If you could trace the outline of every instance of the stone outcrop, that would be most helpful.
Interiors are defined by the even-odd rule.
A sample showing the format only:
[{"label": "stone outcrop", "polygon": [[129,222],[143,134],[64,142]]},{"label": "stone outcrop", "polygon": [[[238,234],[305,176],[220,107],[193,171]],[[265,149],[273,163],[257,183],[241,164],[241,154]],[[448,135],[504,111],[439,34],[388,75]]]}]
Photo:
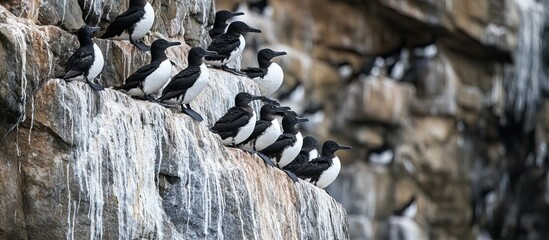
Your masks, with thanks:
[{"label": "stone outcrop", "polygon": [[[124,94],[109,88],[101,92],[94,92],[86,84],[52,79],[61,72],[62,65],[78,45],[75,36],[69,33],[85,22],[105,26],[127,5],[127,1],[113,1],[19,2],[3,2],[0,8],[0,57],[4,63],[0,67],[0,137],[0,216],[0,239],[241,239],[347,239],[349,233],[345,209],[323,190],[301,181],[293,185],[284,172],[267,166],[258,158],[238,150],[222,147],[218,136],[207,130],[233,103],[234,96],[241,91],[259,93],[257,85],[250,80],[212,69],[209,87],[192,103],[194,109],[203,114],[205,121],[198,124],[177,110],[171,110],[152,103],[133,99]],[[168,57],[174,60],[177,71],[186,66],[186,53],[191,45],[205,44],[205,28],[211,19],[214,4],[210,1],[155,2],[156,22],[152,33],[145,40],[149,42],[158,37],[185,42],[183,46],[168,50]],[[127,42],[94,39],[105,55],[106,63],[99,82],[107,87],[120,85],[128,75],[149,60],[149,55],[137,50]]]},{"label": "stone outcrop", "polygon": [[[285,87],[290,89],[297,80],[305,86],[307,95],[303,102],[324,105],[325,116],[323,125],[307,133],[323,139],[336,138],[353,146],[355,151],[340,154],[343,163],[341,176],[327,189],[349,212],[350,236],[354,239],[379,239],[390,236],[389,215],[412,195],[418,196],[419,214],[413,219],[429,239],[473,239],[477,236],[490,236],[494,239],[511,239],[544,236],[546,223],[542,213],[546,212],[547,171],[546,122],[547,71],[538,66],[547,66],[547,1],[514,0],[496,1],[426,1],[396,0],[300,1],[272,0],[273,14],[264,16],[255,13],[250,24],[277,38],[254,38],[256,45],[249,47],[252,53],[265,46],[290,52],[286,58],[278,60],[286,70]],[[397,82],[386,76],[342,79],[337,74],[339,62],[349,62],[356,72],[379,54],[397,48],[402,42],[410,51],[413,46],[426,43],[435,38],[439,53],[426,61],[415,62],[419,68],[406,82]],[[388,167],[376,166],[367,162],[369,152],[385,144],[394,151],[394,162]],[[237,3],[252,1],[217,1],[218,9],[233,9]],[[534,207],[522,206],[525,201],[539,203]],[[248,62],[254,64],[253,54],[249,54]]]}]

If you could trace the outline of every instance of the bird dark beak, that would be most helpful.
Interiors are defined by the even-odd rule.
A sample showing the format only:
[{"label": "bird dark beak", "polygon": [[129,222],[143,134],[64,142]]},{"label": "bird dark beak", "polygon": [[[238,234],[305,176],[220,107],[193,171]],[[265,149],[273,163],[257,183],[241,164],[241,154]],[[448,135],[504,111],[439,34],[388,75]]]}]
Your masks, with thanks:
[{"label": "bird dark beak", "polygon": [[263,96],[256,96],[252,95],[251,99],[252,101],[255,100],[261,100],[265,97]]},{"label": "bird dark beak", "polygon": [[214,56],[218,55],[218,53],[214,51],[212,51],[206,50],[205,52],[205,56]]},{"label": "bird dark beak", "polygon": [[96,32],[100,30],[100,27],[91,27],[91,31],[92,33]]},{"label": "bird dark beak", "polygon": [[274,56],[282,56],[288,54],[285,52],[274,52]]},{"label": "bird dark beak", "polygon": [[343,145],[339,145],[338,148],[338,150],[351,150],[354,149],[350,146]]},{"label": "bird dark beak", "polygon": [[246,32],[252,32],[261,33],[261,30],[247,26],[249,27],[246,29]]},{"label": "bird dark beak", "polygon": [[242,12],[233,12],[229,14],[231,18],[232,17],[239,16],[240,15],[244,15],[244,13]]},{"label": "bird dark beak", "polygon": [[284,107],[279,107],[276,109],[281,111],[281,113],[291,110],[291,108],[287,106],[282,106]]},{"label": "bird dark beak", "polygon": [[308,122],[310,120],[306,118],[298,118],[297,121],[297,123],[306,122]]},{"label": "bird dark beak", "polygon": [[182,45],[181,44],[180,42],[169,42],[169,44],[167,44],[171,47],[172,46]]}]

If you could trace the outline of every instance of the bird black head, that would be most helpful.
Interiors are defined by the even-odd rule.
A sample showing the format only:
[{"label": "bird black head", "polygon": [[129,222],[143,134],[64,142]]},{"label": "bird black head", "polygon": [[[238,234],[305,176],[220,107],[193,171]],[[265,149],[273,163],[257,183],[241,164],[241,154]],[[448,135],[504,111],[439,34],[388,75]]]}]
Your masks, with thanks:
[{"label": "bird black head", "polygon": [[236,16],[243,15],[245,14],[242,12],[232,12],[225,10],[221,10],[215,13],[215,22],[218,23],[224,23],[231,18]]},{"label": "bird black head", "polygon": [[248,106],[249,103],[254,100],[259,100],[263,98],[260,96],[255,96],[251,94],[244,92],[240,92],[242,93],[237,94],[235,98],[235,106],[243,107]]},{"label": "bird black head", "polygon": [[280,52],[274,51],[268,48],[267,48],[260,50],[258,53],[258,62],[261,58],[262,59],[269,61],[273,58],[277,56],[280,56],[288,54],[285,52]]},{"label": "bird black head", "polygon": [[334,153],[338,150],[352,150],[352,147],[343,145],[340,145],[336,142],[332,140],[327,140],[329,141],[325,141],[322,147],[322,155],[325,156],[333,156]]},{"label": "bird black head", "polygon": [[283,118],[282,123],[283,129],[285,133],[297,133],[297,128],[296,130],[295,126],[297,123],[306,122],[309,120],[305,118],[300,118],[296,116],[288,115],[287,115]]},{"label": "bird black head", "polygon": [[260,67],[265,68],[269,66],[270,64],[270,60],[275,57],[278,56],[286,55],[286,52],[277,52],[272,50],[268,48],[264,48],[266,49],[263,49],[258,52],[257,59],[260,66]]},{"label": "bird black head", "polygon": [[264,105],[263,105],[260,111],[260,116],[262,120],[273,121],[271,120],[275,119],[275,115],[283,113],[290,108],[286,107],[279,107],[275,105],[270,104],[266,104]]},{"label": "bird black head", "polygon": [[227,33],[240,34],[242,34],[248,32],[254,32],[261,33],[261,30],[253,28],[249,26],[245,23],[240,21],[235,21],[230,24],[227,30]]},{"label": "bird black head", "polygon": [[304,138],[303,137],[303,141],[302,150],[309,151],[310,151],[317,148],[318,146],[317,140],[313,137],[312,136],[308,136]]},{"label": "bird black head", "polygon": [[80,45],[83,46],[89,44],[93,44],[93,41],[90,39],[93,37],[93,33],[101,29],[98,27],[94,27],[86,25],[84,25],[78,30],[77,34]]},{"label": "bird black head", "polygon": [[147,4],[147,0],[130,0],[130,4],[128,5],[133,6],[139,6],[143,7]]},{"label": "bird black head", "polygon": [[157,39],[152,43],[151,48],[151,56],[152,54],[151,62],[158,61],[163,61],[167,58],[165,54],[165,50],[170,47],[172,46],[181,45],[181,43],[179,42],[171,42],[164,39]]},{"label": "bird black head", "polygon": [[202,58],[205,56],[212,56],[217,55],[217,52],[213,51],[209,51],[204,49],[200,47],[194,47],[192,48],[191,48],[188,54],[188,61],[189,65],[193,65],[198,66],[202,64]]},{"label": "bird black head", "polygon": [[273,105],[280,106],[280,104],[277,100],[271,99],[267,97],[265,97],[263,96],[261,100],[263,101],[261,102],[265,102],[264,103]]}]

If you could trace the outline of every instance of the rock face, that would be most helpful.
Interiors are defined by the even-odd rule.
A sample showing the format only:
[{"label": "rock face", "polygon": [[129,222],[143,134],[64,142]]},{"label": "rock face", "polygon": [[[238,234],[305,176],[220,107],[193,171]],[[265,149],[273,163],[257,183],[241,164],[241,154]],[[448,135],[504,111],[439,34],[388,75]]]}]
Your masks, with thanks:
[{"label": "rock face", "polygon": [[[197,123],[184,114],[144,101],[132,99],[122,93],[109,89],[95,93],[86,84],[49,78],[60,73],[64,62],[77,46],[75,36],[67,32],[85,23],[104,25],[127,5],[127,1],[103,1],[81,2],[64,2],[2,2],[0,9],[0,56],[2,60],[0,88],[0,176],[0,239],[283,239],[347,239],[349,230],[345,209],[324,191],[302,181],[294,185],[283,172],[267,166],[257,157],[221,145],[219,137],[209,132],[208,128],[232,105],[236,94],[241,91],[259,93],[257,85],[250,80],[212,69],[209,86],[193,103],[193,108],[204,116],[205,122]],[[153,7],[167,11],[158,11],[154,31],[145,41],[160,37],[183,41],[190,45],[201,45],[214,5],[209,1],[189,2],[154,2]],[[121,84],[128,75],[149,60],[149,56],[135,49],[127,42],[95,39],[107,59],[99,82],[108,87]],[[177,70],[184,68],[188,45],[168,50],[168,57],[175,61]],[[167,5],[179,7],[163,9]]]},{"label": "rock face", "polygon": [[[317,126],[305,128],[306,133],[323,139],[334,138],[353,146],[355,151],[339,154],[344,163],[341,176],[327,189],[349,212],[350,236],[354,239],[392,239],[391,214],[414,194],[418,200],[418,214],[413,220],[427,239],[471,239],[488,236],[493,239],[542,239],[546,234],[547,193],[548,185],[546,99],[548,91],[547,50],[548,2],[531,0],[479,1],[472,0],[452,1],[403,0],[333,1],[328,0],[310,1],[271,0],[272,14],[249,13],[249,25],[260,27],[266,37],[251,36],[254,44],[247,49],[254,52],[266,46],[290,53],[279,60],[285,71],[285,88],[290,89],[298,80],[305,87],[306,97],[296,105],[305,108],[309,105],[324,105],[324,121]],[[438,50],[436,55],[427,59],[411,58],[410,63],[414,68],[404,81],[396,81],[385,74],[379,77],[352,77],[346,80],[338,75],[338,63],[348,62],[355,72],[370,63],[376,55],[399,48],[401,44],[412,53],[414,47],[435,40]],[[395,156],[390,166],[377,166],[368,162],[368,155],[379,147],[389,147]],[[233,9],[236,3],[255,2],[250,1],[217,1],[218,9]],[[248,63],[254,64],[253,54],[249,54]]]}]

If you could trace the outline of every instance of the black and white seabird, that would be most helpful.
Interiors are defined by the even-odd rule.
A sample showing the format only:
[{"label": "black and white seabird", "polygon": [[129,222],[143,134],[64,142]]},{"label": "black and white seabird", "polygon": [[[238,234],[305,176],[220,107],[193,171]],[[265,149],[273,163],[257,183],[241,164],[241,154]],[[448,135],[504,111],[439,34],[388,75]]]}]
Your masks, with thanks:
[{"label": "black and white seabird", "polygon": [[389,239],[403,239],[408,240],[423,239],[427,239],[425,235],[413,218],[414,218],[417,212],[417,206],[415,196],[412,196],[410,200],[405,204],[397,209],[393,213],[389,218],[389,233],[390,231]]},{"label": "black and white seabird", "polygon": [[220,56],[209,56],[205,57],[205,62],[213,66],[221,66],[225,70],[236,74],[240,74],[240,64],[242,51],[244,50],[246,43],[242,34],[249,32],[261,32],[260,30],[253,28],[243,22],[237,21],[230,24],[226,33],[213,40],[207,49],[211,51],[217,52]]},{"label": "black and white seabird", "polygon": [[277,140],[279,136],[283,134],[280,124],[275,117],[277,113],[286,113],[284,112],[290,108],[279,107],[275,105],[269,104],[264,104],[260,110],[260,119],[256,123],[254,129],[252,133],[242,144],[241,148],[251,151],[260,151],[264,149],[272,144]]},{"label": "black and white seabird", "polygon": [[289,171],[294,172],[298,169],[304,164],[310,161],[319,157],[320,157],[317,149],[317,145],[318,145],[317,141],[314,137],[310,136],[306,136],[308,137],[303,138],[303,144],[301,150],[296,158],[289,164],[284,167],[284,169]]},{"label": "black and white seabird", "polygon": [[80,46],[70,57],[67,62],[65,68],[65,73],[60,77],[67,81],[84,81],[92,87],[96,91],[100,91],[104,89],[101,85],[92,82],[100,73],[102,71],[104,64],[103,54],[97,45],[93,42],[92,37],[93,32],[98,31],[100,27],[92,27],[85,25],[79,29],[77,34]]},{"label": "black and white seabird", "polygon": [[209,35],[213,41],[213,39],[215,39],[225,33],[226,33],[227,27],[228,26],[227,21],[233,17],[245,14],[242,12],[232,12],[224,10],[223,10],[216,12],[215,17],[214,24],[213,28],[209,31]]},{"label": "black and white seabird", "polygon": [[252,100],[259,100],[263,98],[260,96],[255,96],[245,92],[241,92],[235,96],[235,106],[229,109],[226,114],[219,119],[210,130],[215,133],[219,134],[224,145],[234,147],[245,141],[252,133],[254,129],[256,121],[255,113],[253,109],[249,104]]},{"label": "black and white seabird", "polygon": [[271,59],[278,56],[286,55],[286,52],[280,52],[274,51],[268,48],[266,48],[259,51],[257,55],[257,59],[259,64],[259,68],[248,68],[243,70],[249,78],[254,80],[258,83],[261,92],[263,96],[270,96],[279,89],[282,84],[284,76],[283,70],[277,63],[271,62]]},{"label": "black and white seabird", "polygon": [[151,5],[147,0],[130,0],[129,9],[115,18],[115,19],[108,27],[101,37],[116,40],[129,40],[134,45],[142,51],[147,51],[151,48],[141,41],[141,38],[145,36],[150,30],[154,22],[155,16],[154,10]]},{"label": "black and white seabird", "polygon": [[390,148],[388,144],[383,144],[382,146],[370,149],[369,150],[367,156],[367,161],[370,163],[378,165],[387,166],[393,162],[394,157],[394,153],[392,149]]},{"label": "black and white seabird", "polygon": [[397,209],[393,212],[393,215],[403,217],[410,218],[414,218],[417,212],[417,208],[416,197],[414,196],[412,196],[404,205]]},{"label": "black and white seabird", "polygon": [[322,150],[322,156],[312,160],[304,164],[298,169],[294,172],[298,177],[303,179],[321,188],[324,188],[330,184],[335,180],[339,173],[341,168],[341,164],[339,158],[334,154],[338,150],[351,150],[352,147],[343,145],[339,145],[336,141],[329,140],[323,143]]},{"label": "black and white seabird", "polygon": [[276,165],[281,169],[295,159],[302,147],[303,139],[301,134],[296,127],[296,123],[305,122],[309,119],[300,118],[287,114],[282,121],[282,125],[284,133],[278,137],[275,143],[264,149],[260,152],[270,157],[275,160]]},{"label": "black and white seabird", "polygon": [[169,84],[164,89],[161,97],[156,100],[166,104],[181,104],[182,111],[186,114],[190,116],[195,120],[199,122],[203,120],[202,116],[190,108],[190,102],[195,99],[202,90],[208,85],[209,79],[209,71],[202,60],[204,56],[216,55],[217,53],[205,50],[199,47],[193,47],[188,54],[188,66],[183,70],[173,77]]},{"label": "black and white seabird", "polygon": [[158,39],[153,42],[151,46],[151,55],[152,55],[150,64],[143,66],[127,78],[124,85],[114,88],[125,91],[129,95],[148,99],[152,101],[156,101],[151,95],[160,90],[167,82],[171,76],[172,66],[172,62],[166,57],[165,50],[169,47],[182,44],[179,42],[172,42],[162,39]]}]

